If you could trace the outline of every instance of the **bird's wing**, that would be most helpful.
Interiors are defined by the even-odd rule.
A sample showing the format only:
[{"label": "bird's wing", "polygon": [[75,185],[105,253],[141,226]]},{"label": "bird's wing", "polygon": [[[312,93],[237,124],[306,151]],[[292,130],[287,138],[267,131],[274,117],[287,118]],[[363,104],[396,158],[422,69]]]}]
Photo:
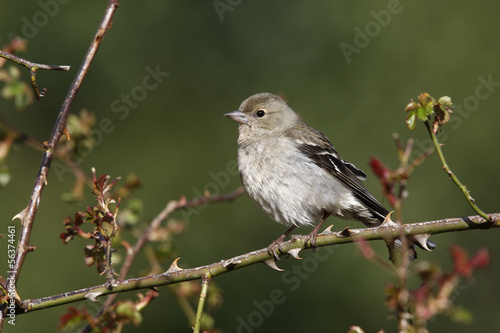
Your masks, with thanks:
[{"label": "bird's wing", "polygon": [[[383,207],[363,185],[360,179],[366,179],[366,174],[361,170],[357,168],[352,164],[341,159],[335,149],[326,136],[303,123],[303,125],[314,131],[314,135],[306,136],[302,134],[305,132],[300,130],[292,135],[295,139],[299,150],[325,171],[339,181],[345,186],[352,191],[355,196],[372,212],[377,219],[383,221],[388,213],[387,209]],[[307,133],[311,133],[311,131],[304,131]]]}]

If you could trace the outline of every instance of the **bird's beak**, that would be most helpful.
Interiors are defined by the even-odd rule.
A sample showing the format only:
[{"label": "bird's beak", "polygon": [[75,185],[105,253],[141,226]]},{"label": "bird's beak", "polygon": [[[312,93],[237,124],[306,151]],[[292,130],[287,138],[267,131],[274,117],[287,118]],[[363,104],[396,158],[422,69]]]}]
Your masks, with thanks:
[{"label": "bird's beak", "polygon": [[239,110],[236,110],[225,114],[223,115],[226,116],[232,119],[237,122],[242,124],[246,124],[248,121],[246,114]]}]

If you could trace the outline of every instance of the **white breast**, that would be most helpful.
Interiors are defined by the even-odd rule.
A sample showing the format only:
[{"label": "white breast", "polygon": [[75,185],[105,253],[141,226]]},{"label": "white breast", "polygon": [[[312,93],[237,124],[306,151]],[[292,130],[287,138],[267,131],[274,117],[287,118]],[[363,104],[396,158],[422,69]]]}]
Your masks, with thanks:
[{"label": "white breast", "polygon": [[[350,192],[343,185],[305,156],[299,152],[292,142],[283,138],[270,138],[239,149],[238,158],[240,172],[243,184],[249,196],[274,220],[287,226],[301,226],[313,224],[321,219],[326,211],[339,217],[346,218],[345,213],[351,207],[358,204]],[[276,154],[277,150],[281,154]]]}]

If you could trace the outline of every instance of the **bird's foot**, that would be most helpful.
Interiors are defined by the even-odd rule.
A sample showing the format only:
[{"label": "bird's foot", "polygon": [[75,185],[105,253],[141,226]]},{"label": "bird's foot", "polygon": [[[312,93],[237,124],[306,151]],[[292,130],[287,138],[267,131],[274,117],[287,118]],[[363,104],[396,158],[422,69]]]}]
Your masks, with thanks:
[{"label": "bird's foot", "polygon": [[[276,260],[280,260],[280,259],[279,255],[285,253],[281,248],[281,244],[283,244],[284,240],[289,233],[294,229],[295,229],[295,226],[292,226],[284,233],[277,239],[270,244],[267,248],[267,250],[268,254],[273,255],[273,256]],[[274,248],[276,247],[277,246],[279,253],[276,252]]]},{"label": "bird's foot", "polygon": [[315,227],[312,232],[307,236],[305,240],[305,244],[309,243],[310,246],[315,253],[316,251],[316,242],[318,234],[319,228]]},{"label": "bird's foot", "polygon": [[310,246],[315,253],[316,251],[316,241],[319,231],[320,228],[323,223],[330,215],[329,213],[325,213],[322,219],[319,223],[306,238],[305,240],[305,244],[310,243]]},{"label": "bird's foot", "polygon": [[[286,236],[287,235],[281,235],[281,236],[270,244],[267,248],[267,250],[268,254],[273,255],[273,256],[276,260],[280,260],[280,254],[284,253],[282,249],[281,248],[281,243],[282,245]],[[276,246],[278,251],[278,253],[275,249]]]}]

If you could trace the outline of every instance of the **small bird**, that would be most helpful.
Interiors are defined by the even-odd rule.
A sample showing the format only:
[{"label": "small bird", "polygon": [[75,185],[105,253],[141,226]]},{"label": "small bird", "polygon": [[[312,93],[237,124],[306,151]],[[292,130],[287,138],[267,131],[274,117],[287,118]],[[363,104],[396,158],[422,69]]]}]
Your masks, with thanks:
[{"label": "small bird", "polygon": [[344,219],[360,221],[369,227],[378,227],[389,213],[364,186],[361,181],[366,179],[366,174],[352,164],[341,159],[335,148],[325,135],[303,122],[281,97],[270,93],[260,93],[249,97],[241,105],[238,110],[223,114],[239,123],[238,152],[238,164],[242,183],[247,193],[270,218],[290,228],[285,233],[268,246],[268,251],[278,258],[277,254],[272,249],[283,242],[286,237],[294,228],[318,223],[306,240],[315,248],[319,229],[325,220],[331,215]]}]

